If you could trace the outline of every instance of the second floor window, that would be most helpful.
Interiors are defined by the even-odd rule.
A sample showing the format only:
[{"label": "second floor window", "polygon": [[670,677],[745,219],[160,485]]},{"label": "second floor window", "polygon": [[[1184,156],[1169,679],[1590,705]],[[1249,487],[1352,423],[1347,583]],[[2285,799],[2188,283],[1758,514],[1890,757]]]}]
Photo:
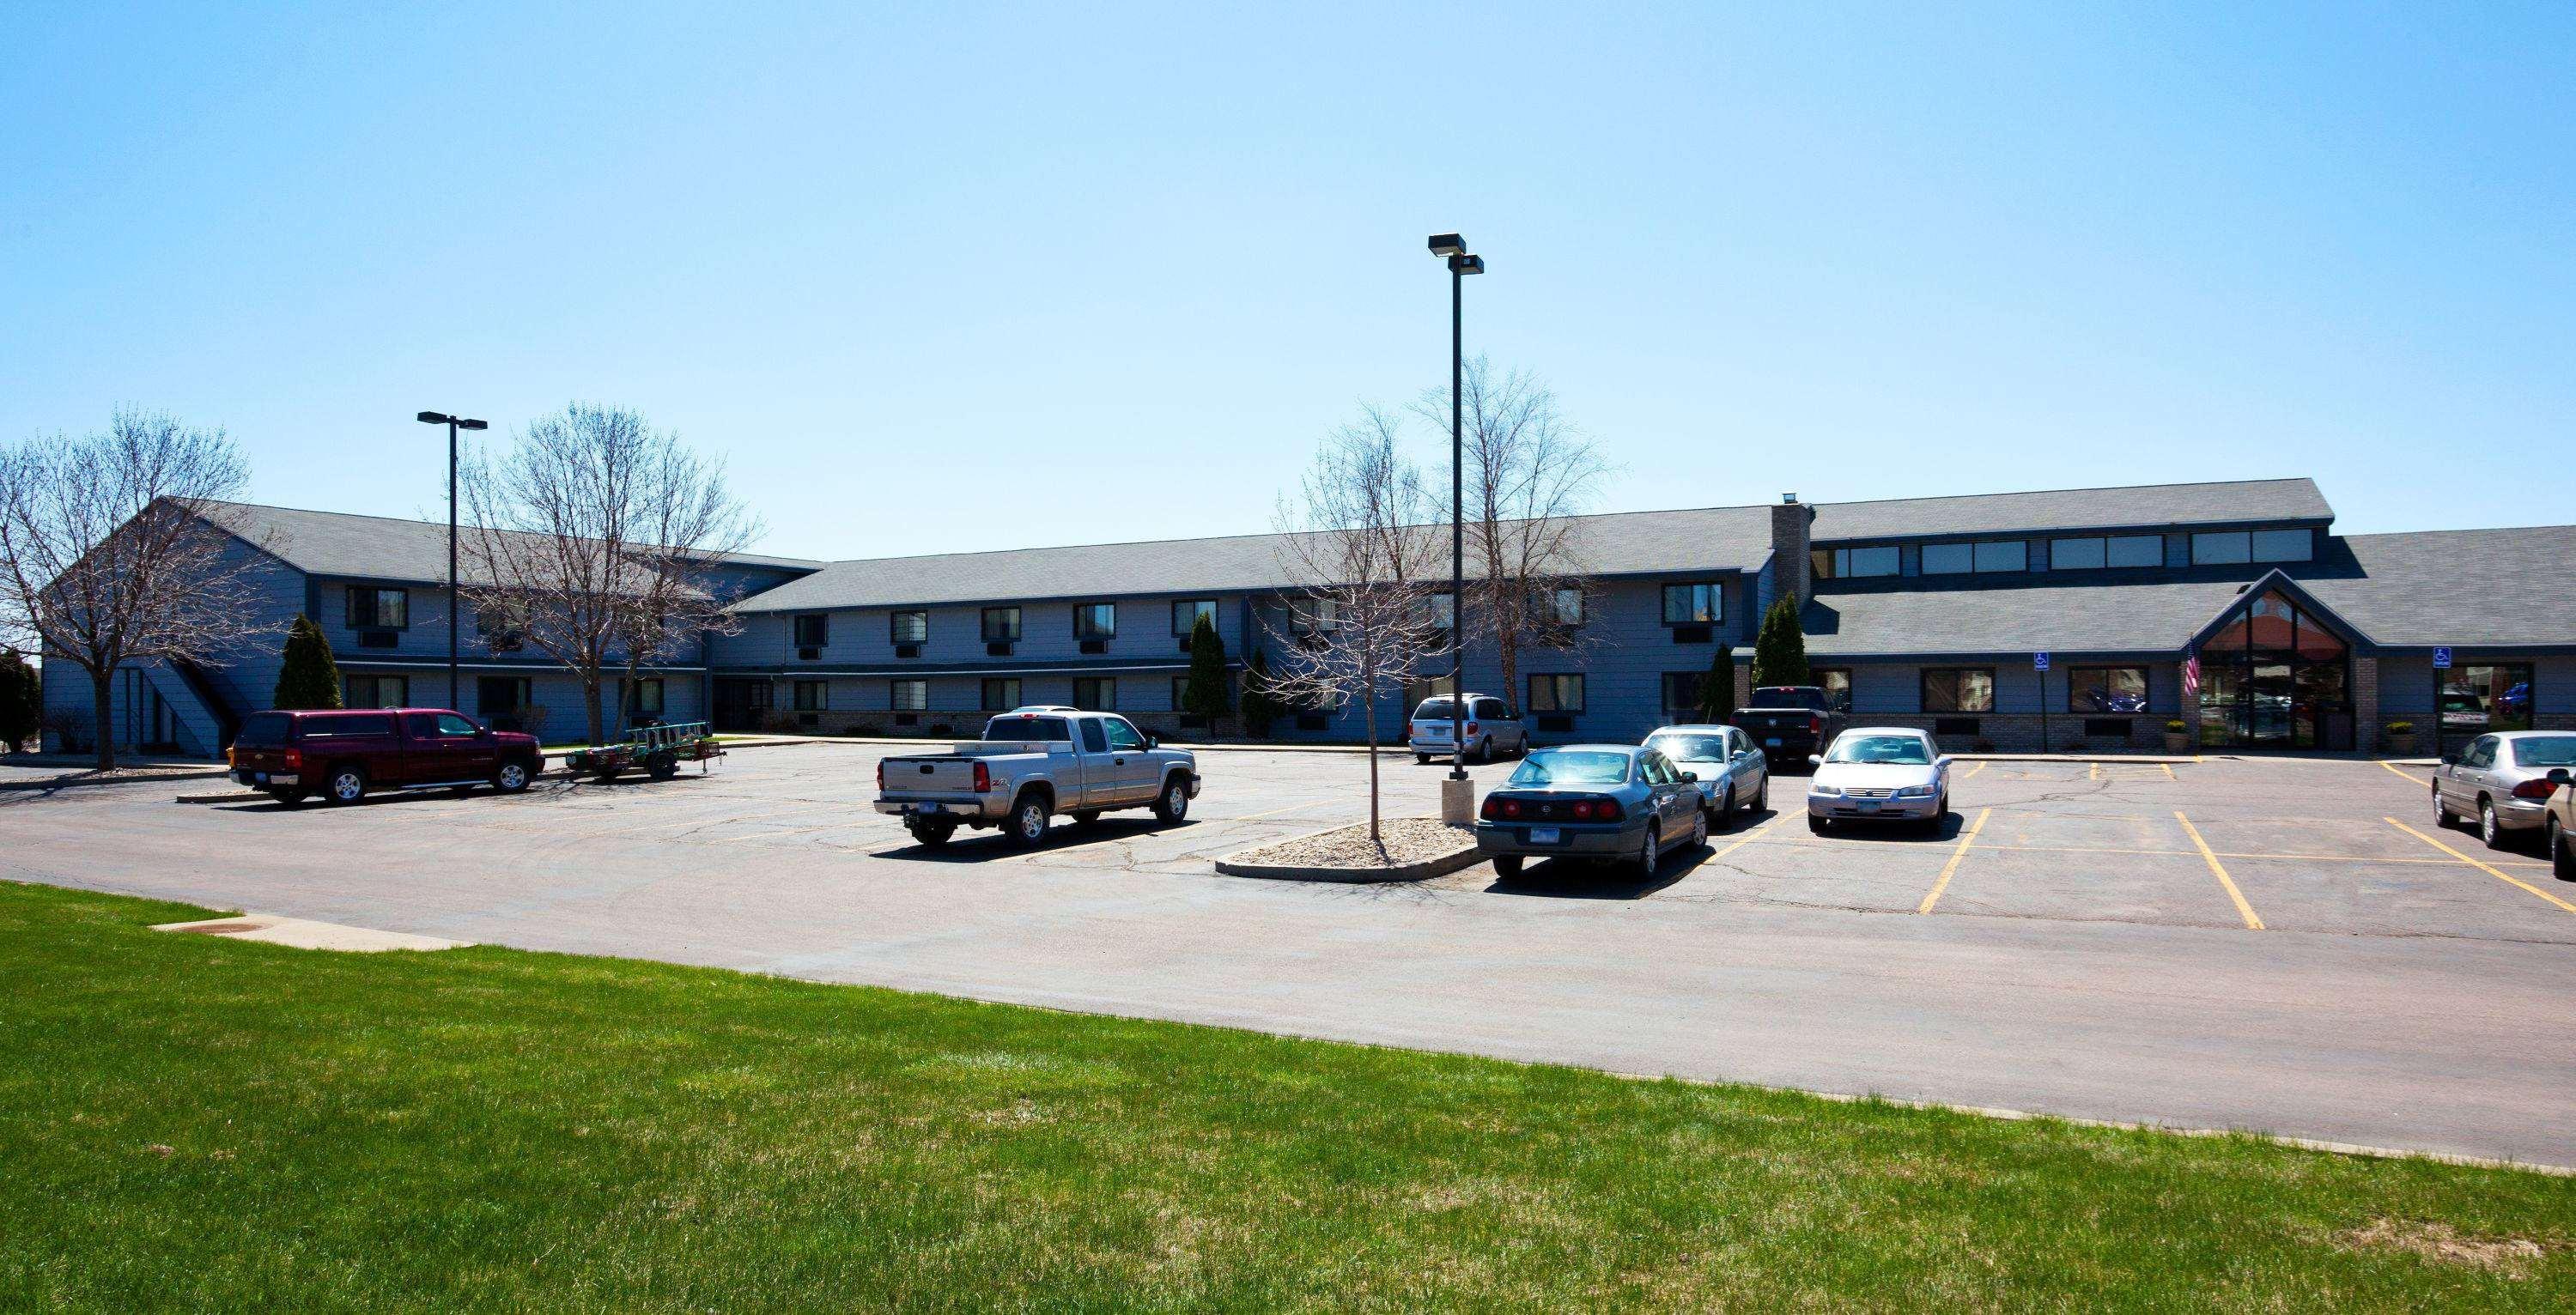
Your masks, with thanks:
[{"label": "second floor window", "polygon": [[527,618],[524,608],[512,606],[492,606],[477,609],[476,633],[491,652],[518,652],[524,647]]},{"label": "second floor window", "polygon": [[1571,629],[1584,625],[1584,596],[1581,588],[1554,588],[1550,595],[1547,617],[1554,626]]},{"label": "second floor window", "polygon": [[352,629],[408,628],[408,591],[404,588],[352,586],[347,591],[347,626]]},{"label": "second floor window", "polygon": [[1892,545],[1870,547],[1817,549],[1811,551],[1811,569],[1817,579],[1886,577],[1899,575],[1901,566],[1899,549]]},{"label": "second floor window", "polygon": [[828,616],[821,614],[796,615],[792,622],[794,645],[801,648],[827,646],[829,641]]},{"label": "second floor window", "polygon": [[1076,605],[1073,610],[1073,627],[1075,638],[1082,640],[1107,640],[1115,637],[1117,625],[1116,618],[1116,605],[1112,603],[1087,603]]},{"label": "second floor window", "polygon": [[2052,539],[2050,544],[2048,565],[2051,570],[2068,570],[2153,567],[2164,563],[2164,541],[2161,535],[2118,535]]},{"label": "second floor window", "polygon": [[1187,637],[1193,634],[1197,621],[1204,617],[1212,627],[1218,624],[1217,602],[1212,599],[1176,600],[1172,605],[1172,634],[1176,637]]},{"label": "second floor window", "polygon": [[899,644],[915,644],[925,642],[927,637],[927,612],[922,610],[893,611],[890,615],[890,641]]},{"label": "second floor window", "polygon": [[1338,629],[1340,622],[1338,600],[1317,597],[1294,599],[1289,602],[1291,631],[1298,636],[1310,636],[1328,634]]},{"label": "second floor window", "polygon": [[1019,606],[982,608],[981,619],[982,638],[988,643],[1005,643],[1016,642],[1022,638],[1022,615]]},{"label": "second floor window", "polygon": [[2028,543],[2022,540],[1994,540],[1988,541],[1937,543],[1925,545],[1921,552],[1921,569],[1924,575],[1946,574],[2016,572],[2028,570]]},{"label": "second floor window", "polygon": [[1666,584],[1662,592],[1662,620],[1667,625],[1713,624],[1722,620],[1722,589],[1714,581],[1685,584]]}]

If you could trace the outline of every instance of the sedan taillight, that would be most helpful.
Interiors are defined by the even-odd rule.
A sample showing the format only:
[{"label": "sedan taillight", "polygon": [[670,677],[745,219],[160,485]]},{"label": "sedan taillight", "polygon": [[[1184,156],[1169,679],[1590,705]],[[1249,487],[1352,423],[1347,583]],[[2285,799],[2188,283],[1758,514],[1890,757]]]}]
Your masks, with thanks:
[{"label": "sedan taillight", "polygon": [[1578,800],[1574,801],[1570,809],[1573,819],[1584,821],[1618,821],[1622,815],[1621,807],[1615,800],[1603,798]]},{"label": "sedan taillight", "polygon": [[2515,786],[2511,793],[2516,798],[2531,800],[2547,800],[2557,787],[2554,783],[2546,779],[2536,779],[2523,782]]}]

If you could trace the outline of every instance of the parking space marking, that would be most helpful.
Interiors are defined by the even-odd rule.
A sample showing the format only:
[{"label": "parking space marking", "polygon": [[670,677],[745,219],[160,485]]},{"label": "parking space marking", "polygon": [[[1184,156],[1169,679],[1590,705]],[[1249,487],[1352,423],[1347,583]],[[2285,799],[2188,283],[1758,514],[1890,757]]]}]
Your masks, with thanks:
[{"label": "parking space marking", "polygon": [[1973,764],[1959,779],[1963,780],[1970,779],[1977,775],[1987,767],[1988,763],[1984,761],[1980,761]]},{"label": "parking space marking", "polygon": [[2178,780],[2170,763],[2161,763],[2159,764],[2168,780]]},{"label": "parking space marking", "polygon": [[2383,820],[2460,861],[2538,897],[2572,914],[2576,914],[2576,905],[2522,881],[2493,866],[2478,860],[2423,832],[2392,817],[2384,817]]},{"label": "parking space marking", "polygon": [[1211,821],[1244,822],[1266,818],[1326,805],[1336,801],[1328,800],[1316,800],[1259,813],[1238,817],[1205,819]]},{"label": "parking space marking", "polygon": [[2430,779],[2418,777],[2385,760],[2381,760],[2379,765],[2409,781],[2421,785],[2430,786]]},{"label": "parking space marking", "polygon": [[2188,835],[2197,851],[2230,897],[2249,930],[2265,930],[2264,925],[2217,857],[2212,851],[2197,829],[2182,811],[2175,810],[2173,815]]},{"label": "parking space marking", "polygon": [[1786,826],[1794,815],[1784,810],[1775,819],[1763,826],[1748,831],[1732,842],[1714,852],[1707,861],[1712,862],[1723,859],[1747,845],[1761,841],[1772,843],[1795,843],[1767,841],[1770,835]]},{"label": "parking space marking", "polygon": [[1993,810],[1985,808],[1980,810],[1976,818],[1961,835],[1953,853],[1942,870],[1933,886],[1918,907],[1918,914],[1930,914],[1969,851]]}]

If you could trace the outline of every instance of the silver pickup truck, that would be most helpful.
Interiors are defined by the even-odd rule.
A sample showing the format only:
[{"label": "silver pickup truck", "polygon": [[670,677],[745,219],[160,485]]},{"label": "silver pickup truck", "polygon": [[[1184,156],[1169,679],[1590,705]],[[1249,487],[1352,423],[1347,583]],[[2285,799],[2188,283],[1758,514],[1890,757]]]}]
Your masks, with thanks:
[{"label": "silver pickup truck", "polygon": [[1119,715],[1055,706],[1028,706],[992,717],[981,741],[955,744],[944,754],[887,757],[879,762],[877,812],[902,816],[914,839],[931,848],[947,844],[959,827],[1000,827],[1010,841],[1026,848],[1042,842],[1056,813],[1068,814],[1078,826],[1091,823],[1104,811],[1148,806],[1165,823],[1182,821],[1201,784],[1192,753],[1163,749]]}]

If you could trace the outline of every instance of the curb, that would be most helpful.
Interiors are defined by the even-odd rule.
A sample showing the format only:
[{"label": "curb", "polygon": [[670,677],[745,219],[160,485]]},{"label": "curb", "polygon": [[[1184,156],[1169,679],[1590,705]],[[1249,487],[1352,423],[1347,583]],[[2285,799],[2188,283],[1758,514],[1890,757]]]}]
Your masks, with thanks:
[{"label": "curb", "polygon": [[145,785],[167,782],[223,778],[227,773],[221,770],[170,773],[124,779],[86,780],[55,779],[40,781],[20,781],[0,782],[0,792],[48,791],[94,787]]},{"label": "curb", "polygon": [[1461,850],[1392,868],[1357,868],[1243,863],[1231,856],[1214,861],[1215,871],[1222,875],[1260,879],[1369,884],[1424,880],[1473,866],[1485,858],[1471,837]]}]

